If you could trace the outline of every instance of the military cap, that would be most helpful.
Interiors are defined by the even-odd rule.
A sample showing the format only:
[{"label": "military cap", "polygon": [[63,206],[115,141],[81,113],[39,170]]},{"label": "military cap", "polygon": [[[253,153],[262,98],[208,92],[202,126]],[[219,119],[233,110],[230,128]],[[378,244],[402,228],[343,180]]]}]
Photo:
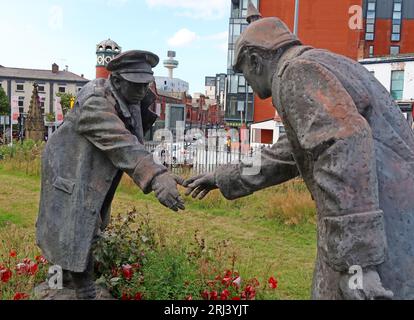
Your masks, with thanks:
[{"label": "military cap", "polygon": [[295,43],[297,44],[301,44],[300,40],[291,32],[284,22],[275,17],[270,17],[268,18],[263,18],[253,22],[248,26],[238,39],[235,46],[234,66],[233,67],[234,71],[240,72],[241,54],[246,47],[253,47],[271,51],[275,51],[280,48],[286,45]]},{"label": "military cap", "polygon": [[155,81],[153,74],[152,68],[156,67],[159,62],[159,57],[151,52],[136,50],[130,50],[132,51],[127,51],[117,56],[108,64],[107,69],[109,71],[117,73],[121,75],[121,77],[128,81],[136,83],[149,83]]}]

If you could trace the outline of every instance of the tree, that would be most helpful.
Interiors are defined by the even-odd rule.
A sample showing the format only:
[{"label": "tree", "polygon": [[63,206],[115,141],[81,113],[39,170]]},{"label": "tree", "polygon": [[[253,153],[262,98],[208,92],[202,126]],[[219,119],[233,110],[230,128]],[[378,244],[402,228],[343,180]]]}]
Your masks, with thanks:
[{"label": "tree", "polygon": [[10,105],[9,100],[3,88],[0,85],[0,115],[9,115],[10,113]]},{"label": "tree", "polygon": [[63,114],[66,115],[66,114],[71,108],[70,103],[71,105],[71,99],[76,99],[76,96],[73,95],[69,93],[57,93],[56,95],[61,98],[61,103]]}]

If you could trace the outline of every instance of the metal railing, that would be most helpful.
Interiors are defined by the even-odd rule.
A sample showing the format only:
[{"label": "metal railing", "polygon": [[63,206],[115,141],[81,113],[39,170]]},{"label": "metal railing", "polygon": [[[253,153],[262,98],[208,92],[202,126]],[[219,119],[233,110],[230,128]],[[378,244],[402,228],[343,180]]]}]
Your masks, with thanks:
[{"label": "metal railing", "polygon": [[183,142],[179,143],[162,143],[148,142],[145,144],[146,150],[154,154],[154,159],[165,166],[173,172],[178,173],[188,172],[192,174],[199,174],[214,171],[217,167],[228,164],[235,163],[251,158],[254,153],[263,148],[270,145],[260,145],[236,147],[222,146],[190,145]]}]

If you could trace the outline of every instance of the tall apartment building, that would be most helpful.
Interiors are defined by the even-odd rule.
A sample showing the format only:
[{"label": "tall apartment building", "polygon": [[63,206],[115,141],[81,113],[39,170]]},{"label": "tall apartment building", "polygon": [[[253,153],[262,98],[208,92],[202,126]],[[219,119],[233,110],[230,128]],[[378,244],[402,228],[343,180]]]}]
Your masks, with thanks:
[{"label": "tall apartment building", "polygon": [[[233,127],[238,127],[242,125],[242,123],[249,123],[253,122],[254,110],[254,97],[253,90],[247,84],[243,75],[234,73],[232,67],[234,56],[234,48],[236,40],[248,25],[246,19],[248,4],[248,0],[231,0],[231,11],[229,27],[228,65],[227,68],[227,89],[225,119],[227,125]],[[254,0],[252,1],[256,6],[259,4],[259,0]]]}]

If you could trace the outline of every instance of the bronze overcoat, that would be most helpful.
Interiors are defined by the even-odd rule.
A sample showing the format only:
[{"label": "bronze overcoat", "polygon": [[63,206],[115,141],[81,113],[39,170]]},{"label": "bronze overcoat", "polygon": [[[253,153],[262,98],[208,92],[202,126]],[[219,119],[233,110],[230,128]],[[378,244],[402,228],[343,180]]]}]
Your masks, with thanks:
[{"label": "bronze overcoat", "polygon": [[[117,94],[109,80],[99,79],[90,82],[80,91],[74,108],[67,116],[64,123],[50,138],[43,153],[40,207],[37,223],[37,242],[46,258],[52,263],[72,272],[83,272],[86,268],[94,236],[109,223],[111,203],[123,173],[127,173],[146,194],[151,191],[151,182],[154,177],[166,171],[166,168],[155,163],[151,154],[144,149],[144,134],[153,124],[157,116],[147,108],[155,99],[151,91],[140,105],[128,106]],[[133,108],[138,111],[132,112]]]},{"label": "bronze overcoat", "polygon": [[223,167],[216,171],[216,179],[224,196],[229,199],[245,196],[264,188],[281,183],[298,176],[302,176],[316,203],[318,215],[318,250],[312,294],[313,299],[342,299],[339,283],[340,275],[348,272],[352,265],[364,267],[376,265],[385,288],[393,291],[396,299],[414,299],[414,134],[395,102],[376,78],[360,64],[350,59],[327,51],[304,46],[294,46],[285,52],[279,62],[273,80],[273,102],[286,127],[286,134],[273,147],[261,152],[261,172],[254,176],[242,175],[245,164]]}]

